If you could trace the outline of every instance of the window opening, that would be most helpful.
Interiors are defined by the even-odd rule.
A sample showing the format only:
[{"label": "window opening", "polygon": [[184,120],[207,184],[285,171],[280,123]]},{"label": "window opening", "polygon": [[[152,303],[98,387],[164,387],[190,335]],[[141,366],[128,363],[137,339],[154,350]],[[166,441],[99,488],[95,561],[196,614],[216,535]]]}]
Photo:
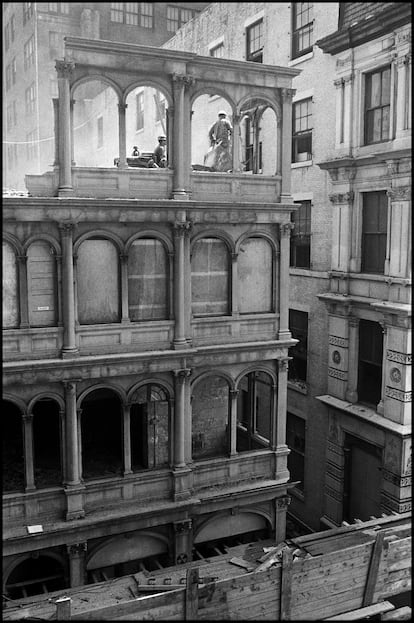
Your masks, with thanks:
[{"label": "window opening", "polygon": [[292,58],[296,58],[303,55],[312,50],[313,36],[313,3],[295,2],[292,5],[293,32],[292,37]]},{"label": "window opening", "polygon": [[365,403],[375,408],[381,399],[382,375],[383,353],[383,333],[381,325],[379,323],[366,320],[359,320],[359,346],[358,369],[358,398],[359,402]]},{"label": "window opening", "polygon": [[299,202],[294,202],[299,204],[299,208],[296,212],[292,213],[292,221],[294,224],[294,228],[291,234],[290,245],[290,266],[297,268],[310,268],[311,234],[311,201],[303,201]]},{"label": "window opening", "polygon": [[132,470],[136,471],[160,467],[168,465],[170,458],[170,415],[168,395],[162,387],[152,384],[147,384],[140,388],[135,394],[132,400],[130,419],[131,459]]},{"label": "window opening", "polygon": [[307,378],[307,364],[308,320],[308,316],[307,312],[291,309],[289,312],[289,325],[293,339],[299,339],[299,343],[289,349],[289,355],[293,359],[289,361],[288,372],[288,379],[291,381],[302,381],[306,382]]},{"label": "window opening", "polygon": [[37,488],[42,488],[60,484],[62,480],[61,457],[61,440],[59,407],[54,400],[46,399],[42,399],[37,402],[33,409],[34,468],[35,484]]},{"label": "window opening", "polygon": [[7,596],[11,599],[17,599],[60,590],[67,587],[67,582],[65,578],[65,573],[62,564],[57,560],[49,556],[44,555],[40,555],[36,558],[32,557],[25,560],[18,565],[11,573],[6,583],[6,590]]},{"label": "window opening", "polygon": [[239,384],[239,392],[237,400],[237,437],[236,448],[238,452],[267,448],[270,443],[273,397],[273,382],[271,378],[267,373],[261,372],[251,372],[242,379]]},{"label": "window opening", "polygon": [[264,43],[263,34],[263,19],[261,19],[250,26],[246,30],[246,41],[247,47],[246,60],[249,61],[261,63],[263,62],[263,47]]},{"label": "window opening", "polygon": [[387,234],[388,198],[385,191],[380,191],[376,192],[363,193],[362,222],[361,267],[361,272],[365,273],[384,274],[384,269],[386,256]]},{"label": "window opening", "polygon": [[296,486],[296,488],[304,492],[305,453],[305,420],[289,412],[287,414],[287,444],[291,451],[288,457],[288,466],[291,481],[300,481]]},{"label": "window opening", "polygon": [[2,405],[2,459],[3,489],[4,493],[19,492],[24,491],[25,481],[24,457],[23,426],[22,415],[17,406],[10,402],[3,400]]},{"label": "window opening", "polygon": [[391,69],[389,66],[368,74],[365,79],[365,132],[364,141],[365,145],[389,140],[390,124],[391,79]]},{"label": "window opening", "polygon": [[292,132],[292,162],[294,163],[306,161],[312,159],[312,97],[293,104],[293,110],[292,121],[293,125]]}]

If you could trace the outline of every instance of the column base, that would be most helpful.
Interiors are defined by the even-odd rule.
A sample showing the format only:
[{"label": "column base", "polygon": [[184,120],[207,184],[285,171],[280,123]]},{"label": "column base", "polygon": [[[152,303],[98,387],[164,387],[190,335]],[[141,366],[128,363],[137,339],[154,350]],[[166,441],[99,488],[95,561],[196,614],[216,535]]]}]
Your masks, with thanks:
[{"label": "column base", "polygon": [[66,515],[66,521],[81,519],[85,517],[85,512],[83,506],[83,493],[85,489],[84,485],[78,484],[80,485],[69,485],[64,490],[66,497],[67,504]]},{"label": "column base", "polygon": [[177,340],[174,340],[172,344],[172,348],[175,350],[178,350],[191,348],[191,346],[187,341],[186,339],[181,339]]},{"label": "column base", "polygon": [[278,332],[278,340],[287,340],[292,338],[292,336],[290,330],[282,330]]},{"label": "column base", "polygon": [[177,190],[173,190],[172,197],[172,199],[177,200],[189,200],[189,194],[183,189],[175,189]]},{"label": "column base", "polygon": [[58,189],[57,196],[60,197],[70,196],[73,195],[74,190],[73,187],[59,187]]},{"label": "column base", "polygon": [[63,348],[61,352],[61,358],[63,359],[75,357],[79,356],[79,350],[76,348]]}]

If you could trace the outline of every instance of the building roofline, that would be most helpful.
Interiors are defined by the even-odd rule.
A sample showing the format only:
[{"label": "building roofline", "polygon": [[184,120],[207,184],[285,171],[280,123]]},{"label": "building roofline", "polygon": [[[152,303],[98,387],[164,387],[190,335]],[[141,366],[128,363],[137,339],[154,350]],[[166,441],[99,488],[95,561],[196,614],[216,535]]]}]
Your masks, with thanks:
[{"label": "building roofline", "polygon": [[370,16],[345,29],[339,29],[333,33],[316,41],[316,44],[326,53],[333,55],[343,51],[347,49],[356,47],[376,38],[408,23],[411,23],[411,7],[410,3],[402,2],[398,11],[394,5],[387,8],[377,14]]}]

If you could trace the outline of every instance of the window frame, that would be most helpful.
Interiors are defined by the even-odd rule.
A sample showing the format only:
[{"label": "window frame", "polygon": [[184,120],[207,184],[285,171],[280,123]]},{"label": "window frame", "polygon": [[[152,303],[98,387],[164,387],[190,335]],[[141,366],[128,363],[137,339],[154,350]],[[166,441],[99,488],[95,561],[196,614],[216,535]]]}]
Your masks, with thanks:
[{"label": "window frame", "polygon": [[[245,31],[246,39],[246,61],[261,63],[263,63],[264,35],[263,29],[264,21],[262,17],[246,27]],[[256,47],[253,51],[251,48],[252,41],[256,40],[256,38],[260,44],[261,41],[261,47]],[[255,28],[260,27],[258,36],[252,39],[252,34]]]},{"label": "window frame", "polygon": [[[200,12],[193,9],[185,9],[185,8],[169,4],[167,5],[166,20],[166,27],[168,32],[176,33],[181,27],[196,16]],[[169,16],[170,9],[177,11],[177,18],[173,18]],[[191,17],[188,19],[183,18],[183,12],[185,11],[191,12]],[[170,27],[172,23],[176,24],[178,26]]]},{"label": "window frame", "polygon": [[[298,39],[305,29],[309,29],[309,37],[312,42],[313,38],[313,26],[314,22],[313,13],[313,3],[304,3],[292,2],[292,24],[291,47],[291,59],[293,60],[307,54],[313,50],[313,43],[301,49],[299,47]],[[299,13],[298,10],[299,6],[305,4],[309,5],[306,10],[311,14],[312,18],[307,22],[298,27],[297,25],[298,17],[303,15],[304,11]]]},{"label": "window frame", "polygon": [[[59,2],[57,3],[48,3],[48,12],[51,13],[65,15],[69,15],[70,13],[70,3],[64,2]],[[53,7],[56,6],[56,9],[50,7]]]},{"label": "window frame", "polygon": [[31,114],[35,113],[36,109],[36,87],[35,82],[32,82],[29,87],[26,88],[25,93],[25,114]]},{"label": "window frame", "polygon": [[5,26],[4,30],[5,50],[8,51],[11,42],[10,31],[10,23],[8,22]]},{"label": "window frame", "polygon": [[[384,333],[379,322],[364,319],[360,319],[358,329],[358,381],[357,386],[358,402],[375,409],[382,398],[383,357],[384,349]],[[366,337],[369,330],[370,336],[371,354],[377,345],[374,338],[377,337],[381,340],[379,347],[379,357],[370,359],[370,354],[362,352],[362,336]],[[379,372],[378,384],[376,388],[376,397],[369,393],[373,390],[366,381],[367,377],[372,381],[373,376],[372,372],[374,368],[378,375]],[[376,331],[377,336],[373,335]]]},{"label": "window frame", "polygon": [[[387,64],[375,69],[364,74],[363,114],[363,145],[366,146],[386,142],[390,140],[390,134],[392,126],[391,112],[392,92],[393,85],[391,65]],[[381,74],[381,81],[380,100],[382,100],[383,88],[382,74],[387,71],[389,71],[389,82],[388,84],[389,100],[387,104],[381,104],[377,106],[367,106],[368,93],[372,93],[368,86],[370,80],[374,75]],[[368,116],[378,110],[381,110],[381,138],[378,140],[370,140],[368,137],[369,124],[368,123]],[[383,136],[383,113],[384,109],[388,109],[388,125],[386,133],[386,136]],[[374,133],[374,123],[372,126],[372,133]]]},{"label": "window frame", "polygon": [[[287,410],[286,417],[286,443],[290,450],[290,453],[288,457],[288,467],[290,474],[290,480],[296,481],[299,480],[301,481],[295,485],[295,489],[299,490],[302,495],[305,491],[304,481],[305,477],[306,438],[306,419],[299,416]],[[299,458],[301,465],[300,469],[301,473],[301,477],[293,472],[291,468],[292,460],[293,456]],[[303,450],[297,445],[289,443],[290,435],[289,436],[290,431],[294,437],[296,435],[303,441]],[[303,437],[297,434],[297,428],[302,427],[303,425]],[[295,420],[296,424],[300,422],[299,427],[293,426]],[[301,429],[298,433],[302,433]]]},{"label": "window frame", "polygon": [[26,70],[30,68],[34,63],[35,58],[34,35],[31,35],[24,45],[24,51],[23,49],[24,57],[24,69]]},{"label": "window frame", "polygon": [[[291,221],[295,226],[291,232],[290,245],[290,267],[294,268],[311,269],[311,240],[312,200],[302,200],[293,202],[300,205],[297,211],[293,212],[291,215]],[[298,247],[308,247],[308,261],[301,264],[297,262],[297,251]],[[305,225],[305,233],[300,233],[300,226],[303,222]],[[305,244],[300,244],[300,239],[305,239]],[[305,208],[305,215],[302,214],[304,206]],[[298,228],[296,228],[296,224],[300,224]]]},{"label": "window frame", "polygon": [[[291,308],[289,310],[289,328],[294,339],[299,339],[299,343],[289,349],[289,355],[292,359],[288,367],[288,381],[295,383],[308,383],[308,353],[309,331],[309,313],[305,311]],[[294,374],[295,364],[298,361],[303,363],[299,365],[299,373]],[[304,324],[298,321],[302,315],[302,320],[306,320],[306,330],[303,325]],[[294,315],[297,314],[297,321],[294,320]],[[300,371],[304,369],[304,374]]]},{"label": "window frame", "polygon": [[[378,190],[361,193],[362,197],[361,208],[361,243],[360,247],[361,259],[360,272],[364,274],[370,274],[385,275],[385,265],[387,254],[388,230],[389,208],[389,202],[387,194],[385,190]],[[368,199],[373,199],[378,196],[377,208],[379,208],[376,212],[378,227],[380,224],[380,210],[384,211],[382,220],[385,225],[384,230],[374,231],[366,231],[366,227],[368,206]],[[367,239],[374,236],[376,241],[375,248],[377,252],[383,247],[383,255],[380,259],[379,256],[373,260],[371,257],[368,257]],[[380,238],[385,240],[381,246],[379,240]],[[376,266],[373,268],[373,263]]]},{"label": "window frame", "polygon": [[[218,58],[223,58],[224,56],[224,44],[225,43],[221,42],[210,48],[209,52],[209,56],[211,57]],[[214,53],[221,49],[221,54],[218,55]]]},{"label": "window frame", "polygon": [[[293,164],[312,161],[313,139],[313,122],[312,124],[313,116],[313,97],[311,96],[292,103],[292,157],[291,159]],[[298,151],[298,142],[305,140],[310,140],[310,151]],[[297,107],[307,103],[307,110],[305,115],[297,116],[296,111],[301,109]],[[300,121],[300,127],[302,124],[302,120],[306,118],[306,128],[304,129],[296,130],[297,121]],[[304,153],[308,154],[306,159],[299,159],[299,155]],[[309,118],[311,122],[311,127],[309,127]]]},{"label": "window frame", "polygon": [[110,2],[110,14],[109,18],[111,23],[115,23],[150,29],[154,29],[154,14],[153,3],[136,3],[122,2],[118,3]]}]

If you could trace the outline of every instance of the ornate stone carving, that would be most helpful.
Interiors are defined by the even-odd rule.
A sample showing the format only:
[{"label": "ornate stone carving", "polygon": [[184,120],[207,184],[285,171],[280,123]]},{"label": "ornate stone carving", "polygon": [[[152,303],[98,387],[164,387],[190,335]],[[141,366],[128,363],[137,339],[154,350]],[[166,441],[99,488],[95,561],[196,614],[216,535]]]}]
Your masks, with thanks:
[{"label": "ornate stone carving", "polygon": [[182,86],[187,87],[193,84],[194,84],[195,80],[194,77],[188,75],[182,74],[178,74],[174,73],[173,72],[172,77],[173,86],[178,87]]},{"label": "ornate stone carving", "polygon": [[346,381],[347,379],[347,372],[329,367],[328,370],[328,376],[339,379],[339,380]]},{"label": "ornate stone carving", "polygon": [[229,393],[232,399],[236,399],[238,397],[240,390],[238,389],[231,389],[230,388]]},{"label": "ornate stone carving", "polygon": [[341,361],[341,356],[338,350],[334,350],[332,353],[332,360],[335,364],[339,364]]},{"label": "ornate stone carving", "polygon": [[77,225],[77,224],[72,222],[68,222],[66,223],[62,222],[58,224],[59,231],[60,230],[61,231],[63,236],[71,236],[74,231]]},{"label": "ornate stone carving", "polygon": [[383,479],[390,482],[400,488],[407,486],[411,486],[412,480],[412,476],[406,476],[402,477],[389,471],[385,469],[382,469],[382,473]]},{"label": "ornate stone carving", "polygon": [[174,370],[174,375],[178,383],[183,384],[187,378],[189,378],[192,372],[193,371],[189,368],[182,368],[184,369]]},{"label": "ornate stone carving", "polygon": [[58,78],[65,78],[69,79],[71,76],[75,68],[75,64],[73,61],[61,60],[57,60],[55,64],[55,66],[58,76]]},{"label": "ornate stone carving", "polygon": [[280,233],[281,237],[290,237],[290,234],[291,232],[294,228],[294,223],[290,222],[286,223],[284,223],[279,225],[280,229]]},{"label": "ornate stone carving", "polygon": [[22,419],[25,424],[30,424],[33,420],[33,415],[32,413],[22,414]]},{"label": "ornate stone carving", "polygon": [[82,542],[80,543],[79,543],[67,545],[67,551],[70,557],[71,556],[79,556],[86,552],[87,550],[87,544],[86,542]]},{"label": "ornate stone carving", "polygon": [[119,102],[118,104],[118,108],[120,112],[125,112],[129,105],[123,102]]},{"label": "ornate stone carving", "polygon": [[284,102],[288,102],[291,101],[296,92],[296,89],[286,88],[282,88],[280,89],[282,98]]},{"label": "ornate stone carving", "polygon": [[184,564],[188,562],[188,555],[185,553],[181,553],[176,556],[176,564]]},{"label": "ornate stone carving", "polygon": [[17,260],[22,264],[27,264],[28,257],[26,256],[28,255],[17,255]]},{"label": "ornate stone carving", "polygon": [[403,186],[401,187],[396,188],[392,188],[386,192],[391,201],[409,201],[411,198],[411,187],[407,186]]},{"label": "ornate stone carving", "polygon": [[401,373],[399,369],[395,367],[390,370],[390,377],[391,381],[397,384],[399,384],[401,381]]},{"label": "ornate stone carving", "polygon": [[278,367],[280,372],[284,372],[288,370],[288,363],[292,358],[293,357],[288,357],[286,358],[282,358],[277,360],[278,364]]},{"label": "ornate stone carving", "polygon": [[350,53],[347,57],[340,59],[342,58],[338,58],[336,61],[336,67],[342,67],[345,65],[350,63],[351,61],[351,57]]},{"label": "ornate stone carving", "polygon": [[291,502],[291,497],[289,496],[284,496],[276,499],[276,504],[277,510],[287,510],[287,509]]},{"label": "ornate stone carving", "polygon": [[359,325],[359,321],[360,319],[356,317],[352,316],[350,316],[348,320],[348,323],[350,327],[358,327]]},{"label": "ornate stone carving", "polygon": [[354,196],[354,192],[352,191],[348,191],[344,193],[330,194],[329,193],[329,198],[332,203],[335,204],[345,204],[352,203]]},{"label": "ornate stone carving", "polygon": [[398,174],[398,162],[394,160],[387,160],[386,163],[387,171],[388,175],[393,176]]},{"label": "ornate stone carving", "polygon": [[190,519],[185,519],[185,520],[174,522],[174,529],[177,534],[181,534],[190,532],[192,528],[192,520]]},{"label": "ornate stone carving", "polygon": [[329,344],[335,346],[343,347],[344,348],[348,348],[348,338],[346,338],[330,335],[329,338]]},{"label": "ornate stone carving", "polygon": [[175,222],[173,226],[174,236],[177,237],[182,237],[188,233],[189,233],[192,227],[192,223],[189,221],[185,221],[183,222]]},{"label": "ornate stone carving", "polygon": [[404,391],[394,388],[387,386],[385,390],[385,393],[386,397],[394,399],[399,401],[400,402],[411,402],[412,398],[412,391]]}]

